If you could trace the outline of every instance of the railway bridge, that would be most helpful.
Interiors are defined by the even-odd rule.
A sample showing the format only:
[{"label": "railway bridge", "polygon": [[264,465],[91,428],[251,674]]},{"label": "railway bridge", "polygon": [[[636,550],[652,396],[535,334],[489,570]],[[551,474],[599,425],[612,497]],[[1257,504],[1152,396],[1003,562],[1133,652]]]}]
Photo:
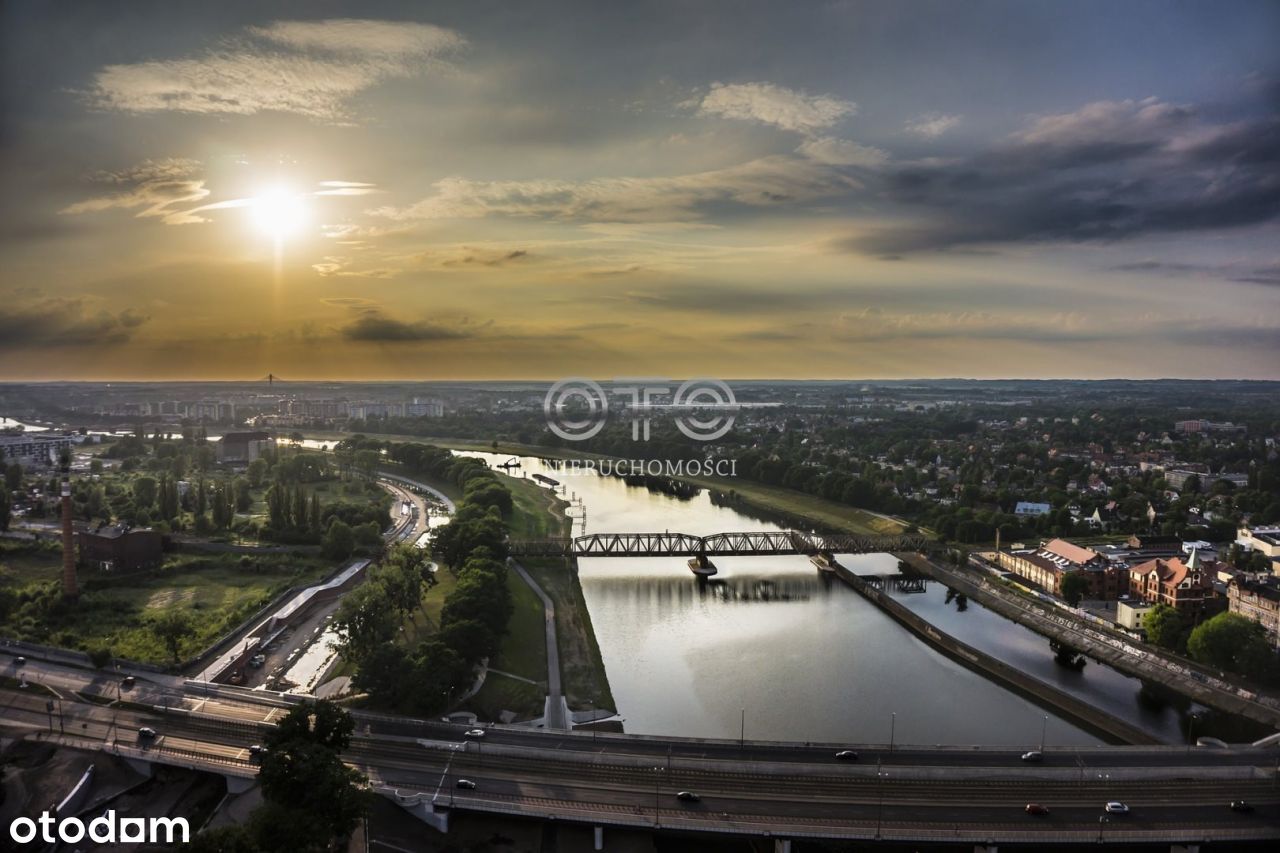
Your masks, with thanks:
[{"label": "railway bridge", "polygon": [[839,533],[817,533],[792,530],[717,533],[704,536],[668,531],[657,533],[594,533],[576,537],[538,540],[512,540],[509,553],[516,557],[688,557],[691,570],[700,575],[716,574],[713,557],[786,555],[797,554],[830,560],[835,554],[853,554],[909,552],[930,552],[940,546],[923,534],[881,535],[866,535]]}]

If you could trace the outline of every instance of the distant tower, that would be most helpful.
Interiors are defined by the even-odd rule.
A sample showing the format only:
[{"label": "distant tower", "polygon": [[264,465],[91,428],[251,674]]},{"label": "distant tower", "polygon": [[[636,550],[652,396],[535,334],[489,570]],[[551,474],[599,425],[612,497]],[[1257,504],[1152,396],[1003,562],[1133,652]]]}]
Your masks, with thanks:
[{"label": "distant tower", "polygon": [[77,599],[79,594],[72,526],[72,506],[70,482],[70,452],[64,448],[60,457],[60,466],[62,474],[61,495],[62,545],[63,553],[63,593],[65,598]]},{"label": "distant tower", "polygon": [[273,388],[274,378],[273,374],[269,372],[268,377],[269,389]]}]

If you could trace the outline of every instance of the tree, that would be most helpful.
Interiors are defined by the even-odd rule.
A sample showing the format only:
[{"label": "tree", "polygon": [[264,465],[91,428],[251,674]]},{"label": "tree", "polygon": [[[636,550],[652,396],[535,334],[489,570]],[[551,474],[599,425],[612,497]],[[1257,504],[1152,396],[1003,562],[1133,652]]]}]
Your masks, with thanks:
[{"label": "tree", "polygon": [[11,505],[9,493],[6,489],[0,492],[0,532],[8,531],[11,519]]},{"label": "tree", "polygon": [[1089,589],[1089,581],[1082,572],[1070,572],[1064,576],[1061,582],[1061,595],[1066,602],[1073,607],[1078,606],[1084,595]]},{"label": "tree", "polygon": [[369,806],[370,796],[364,776],[343,763],[340,753],[349,743],[354,723],[347,712],[331,702],[303,703],[294,707],[264,739],[267,750],[263,756],[259,778],[265,803],[252,822],[253,833],[262,847],[269,850],[322,850],[348,837]]},{"label": "tree", "polygon": [[1188,652],[1193,659],[1216,668],[1229,670],[1255,677],[1263,677],[1269,673],[1274,656],[1262,625],[1239,614],[1227,612],[1217,615],[1198,626],[1192,631],[1187,643]]},{"label": "tree", "polygon": [[16,491],[22,488],[24,473],[21,464],[14,462],[6,467],[5,472],[5,486],[8,491]]},{"label": "tree", "polygon": [[344,560],[351,556],[355,546],[355,538],[352,528],[340,519],[334,518],[331,522],[321,541],[322,554],[328,559],[335,560]]},{"label": "tree", "polygon": [[260,457],[253,460],[249,465],[246,473],[249,482],[253,488],[260,488],[265,481],[269,466],[267,462],[264,458]]},{"label": "tree", "polygon": [[180,662],[180,648],[183,640],[195,634],[194,625],[188,612],[172,609],[163,612],[151,620],[150,625],[151,630],[166,647],[170,653],[175,664]]},{"label": "tree", "polygon": [[384,586],[375,582],[368,582],[355,589],[344,598],[333,618],[333,626],[339,637],[344,653],[358,664],[366,659],[379,647],[389,642],[396,634],[399,625],[395,609]]},{"label": "tree", "polygon": [[149,477],[139,477],[132,483],[132,491],[135,504],[140,508],[150,508],[156,501],[158,494],[158,485],[156,479]]},{"label": "tree", "polygon": [[1143,616],[1142,626],[1149,642],[1161,647],[1176,651],[1180,650],[1184,641],[1183,635],[1184,623],[1181,613],[1171,605],[1160,603]]},{"label": "tree", "polygon": [[248,512],[252,506],[252,501],[251,484],[250,480],[244,477],[237,477],[234,482],[235,501],[236,511],[243,513]]}]

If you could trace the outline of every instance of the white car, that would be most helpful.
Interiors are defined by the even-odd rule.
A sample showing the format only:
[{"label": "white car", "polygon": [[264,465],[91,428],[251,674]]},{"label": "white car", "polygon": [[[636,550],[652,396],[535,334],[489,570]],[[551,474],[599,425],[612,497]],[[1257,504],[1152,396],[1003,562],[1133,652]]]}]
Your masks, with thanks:
[{"label": "white car", "polygon": [[1127,814],[1130,812],[1130,808],[1122,802],[1116,801],[1110,801],[1105,804],[1104,810],[1109,814]]},{"label": "white car", "polygon": [[477,728],[476,729],[472,729],[465,732],[465,736],[469,738],[481,738],[485,737],[485,730]]}]

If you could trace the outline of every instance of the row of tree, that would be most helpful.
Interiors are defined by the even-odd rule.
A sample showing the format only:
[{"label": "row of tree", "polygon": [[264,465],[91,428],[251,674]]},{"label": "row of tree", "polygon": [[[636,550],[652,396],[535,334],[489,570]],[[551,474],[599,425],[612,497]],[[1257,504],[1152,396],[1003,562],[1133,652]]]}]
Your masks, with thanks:
[{"label": "row of tree", "polygon": [[1185,653],[1195,661],[1215,669],[1228,671],[1261,681],[1273,681],[1279,674],[1280,663],[1262,625],[1237,613],[1222,612],[1192,627],[1177,609],[1161,602],[1143,616],[1143,628],[1149,642],[1178,653]]}]

